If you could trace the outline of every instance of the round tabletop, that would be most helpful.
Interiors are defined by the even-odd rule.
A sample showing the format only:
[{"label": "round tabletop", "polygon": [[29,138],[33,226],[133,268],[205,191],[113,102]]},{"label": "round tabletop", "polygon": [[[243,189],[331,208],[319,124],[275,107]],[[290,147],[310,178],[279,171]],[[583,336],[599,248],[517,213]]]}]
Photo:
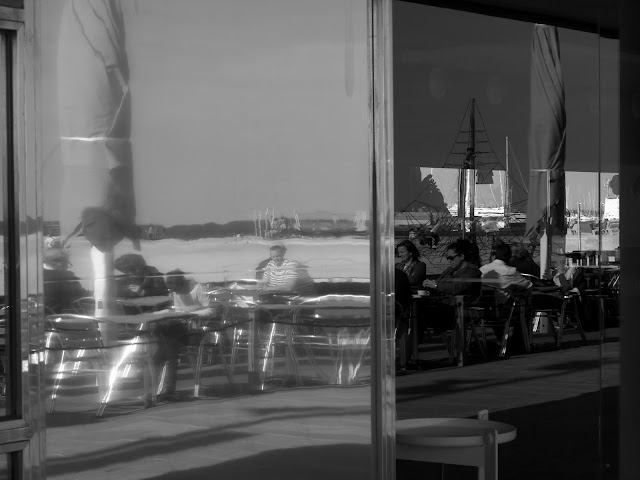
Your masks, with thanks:
[{"label": "round tabletop", "polygon": [[458,418],[417,418],[396,421],[396,444],[424,447],[466,447],[483,445],[483,437],[485,432],[492,430],[497,431],[499,444],[511,441],[516,437],[517,429],[513,426],[505,423],[485,420]]}]

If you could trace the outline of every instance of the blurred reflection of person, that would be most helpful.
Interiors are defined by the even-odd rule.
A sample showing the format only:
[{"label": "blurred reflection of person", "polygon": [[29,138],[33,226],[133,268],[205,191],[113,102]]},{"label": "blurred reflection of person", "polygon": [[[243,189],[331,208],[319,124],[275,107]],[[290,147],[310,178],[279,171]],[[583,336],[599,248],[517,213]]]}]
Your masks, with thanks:
[{"label": "blurred reflection of person", "polygon": [[213,311],[210,307],[210,300],[207,288],[205,285],[186,279],[183,271],[176,269],[167,273],[166,280],[166,285],[170,292],[172,297],[174,310],[180,312],[187,312],[194,313],[202,317],[212,316]]},{"label": "blurred reflection of person", "polygon": [[[186,322],[173,321],[158,322],[152,331],[158,342],[158,347],[154,357],[156,371],[163,372],[161,379],[163,386],[163,391],[159,394],[166,399],[173,400],[177,384],[178,350],[189,343],[189,328]],[[209,317],[213,315],[206,287],[199,283],[193,282],[185,278],[183,271],[176,269],[167,273],[166,280],[166,285],[170,292],[173,300],[173,307],[175,311],[192,313],[200,317]]]},{"label": "blurred reflection of person", "polygon": [[275,244],[270,249],[270,260],[265,267],[260,286],[263,292],[267,293],[272,292],[290,293],[305,296],[310,296],[315,295],[316,291],[314,280],[309,275],[305,266],[296,261],[285,258],[286,248],[280,244]]},{"label": "blurred reflection of person", "polygon": [[83,297],[89,296],[92,294],[83,288],[79,280],[72,271],[68,270],[70,265],[67,253],[60,248],[52,248],[45,252],[43,269],[44,291],[44,304],[49,309],[49,313],[56,313],[73,312],[73,302]]},{"label": "blurred reflection of person", "polygon": [[396,247],[396,255],[401,259],[395,266],[407,275],[411,287],[416,290],[421,286],[426,277],[426,264],[419,260],[420,254],[417,248],[413,242],[408,240],[403,240]]},{"label": "blurred reflection of person", "polygon": [[157,268],[147,265],[143,257],[138,254],[126,254],[117,258],[114,263],[115,268],[126,275],[116,278],[117,285],[118,297],[123,298],[150,296],[161,296],[168,295],[169,291],[165,282],[163,275]]},{"label": "blurred reflection of person", "polygon": [[262,280],[263,274],[264,276],[265,269],[271,260],[271,257],[268,257],[260,262],[257,266],[256,269],[256,274],[255,278],[259,281]]}]

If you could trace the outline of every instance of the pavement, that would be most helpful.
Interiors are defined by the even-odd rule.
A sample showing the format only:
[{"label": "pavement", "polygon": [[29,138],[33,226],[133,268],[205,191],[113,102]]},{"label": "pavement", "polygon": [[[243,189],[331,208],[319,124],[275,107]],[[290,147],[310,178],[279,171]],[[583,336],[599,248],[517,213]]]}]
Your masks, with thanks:
[{"label": "pavement", "polygon": [[[254,476],[266,479],[370,479],[370,390],[367,385],[286,387],[278,386],[259,394],[244,394],[241,388],[230,388],[221,372],[211,368],[201,397],[193,398],[190,370],[183,368],[180,377],[181,396],[177,400],[161,402],[155,407],[145,410],[133,391],[108,407],[104,417],[96,418],[95,392],[86,387],[58,400],[55,413],[47,416],[47,479],[243,479]],[[480,409],[488,409],[490,418],[517,426],[517,439],[500,447],[500,478],[504,480],[617,478],[617,414],[619,378],[619,345],[615,331],[604,344],[568,342],[564,348],[456,367],[444,366],[445,350],[426,345],[424,369],[396,379],[396,411],[398,419],[425,417],[473,417]],[[439,465],[400,461],[396,462],[398,479],[437,478],[443,473]],[[478,478],[475,470],[465,467],[445,466],[445,479]],[[603,454],[598,454],[601,443]]]}]

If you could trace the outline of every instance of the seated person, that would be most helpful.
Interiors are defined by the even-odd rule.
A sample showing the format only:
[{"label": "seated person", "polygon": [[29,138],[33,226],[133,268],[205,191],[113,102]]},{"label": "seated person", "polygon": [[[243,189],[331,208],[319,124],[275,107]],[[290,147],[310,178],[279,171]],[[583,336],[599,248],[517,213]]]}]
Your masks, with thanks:
[{"label": "seated person", "polygon": [[[509,297],[507,296],[515,291],[529,291],[533,284],[521,274],[514,266],[507,265],[511,258],[511,247],[507,244],[502,243],[495,247],[494,260],[488,264],[481,267],[482,276],[483,280],[498,288],[499,290],[496,296],[498,303],[504,303]],[[512,322],[515,337],[517,344],[511,350],[521,352],[525,349],[523,336],[521,332],[521,327],[520,322]],[[501,339],[503,334],[503,327],[494,325],[493,329],[497,339]],[[499,311],[500,317],[509,314],[505,311]],[[528,313],[525,317],[529,318]]]},{"label": "seated person", "polygon": [[408,348],[409,314],[412,297],[411,287],[407,275],[399,269],[395,269],[395,315],[396,343],[398,344],[399,356],[399,372],[404,373],[407,367],[407,354]]},{"label": "seated person", "polygon": [[520,243],[514,243],[511,247],[511,258],[509,264],[517,269],[519,273],[535,276],[540,276],[540,267],[535,262],[531,254],[524,244]]},{"label": "seated person", "polygon": [[280,244],[275,244],[270,249],[270,260],[266,266],[259,287],[265,293],[290,293],[305,296],[311,296],[316,294],[315,283],[308,273],[305,266],[295,261],[285,258],[286,248]]},{"label": "seated person", "polygon": [[477,265],[468,260],[468,257],[475,258],[475,250],[472,243],[466,240],[461,239],[447,246],[446,258],[451,264],[436,280],[424,280],[423,286],[433,290],[443,296],[442,300],[436,311],[431,315],[430,322],[436,332],[452,328],[455,318],[456,296],[463,295],[472,299],[480,295],[481,285],[480,279],[481,273]]},{"label": "seated person", "polygon": [[260,262],[256,268],[256,277],[255,275],[256,280],[260,281],[262,279],[266,267],[269,263],[271,261],[271,257],[268,257]]},{"label": "seated person", "polygon": [[[180,322],[159,322],[152,331],[158,342],[158,347],[154,356],[155,367],[157,372],[164,372],[164,386],[162,395],[170,399],[175,393],[177,381],[178,355],[178,349],[192,342],[188,325]],[[173,300],[174,310],[178,312],[188,312],[193,313],[200,317],[210,317],[215,313],[210,307],[209,297],[206,289],[202,284],[189,281],[184,276],[184,272],[177,269],[167,273],[166,285],[170,291]],[[199,341],[199,336],[194,336],[195,341]]]},{"label": "seated person", "polygon": [[413,242],[409,240],[404,240],[397,245],[395,250],[396,256],[400,258],[400,262],[396,263],[396,268],[404,272],[408,278],[411,287],[414,291],[421,287],[422,283],[426,278],[426,264],[419,260],[420,254],[417,248]]},{"label": "seated person", "polygon": [[161,272],[155,267],[147,265],[143,257],[138,254],[126,254],[117,258],[114,263],[115,268],[126,275],[116,277],[117,291],[118,298],[125,298],[149,296],[163,296],[169,293],[167,286]]},{"label": "seated person", "polygon": [[511,258],[511,249],[509,245],[505,244],[500,244],[495,247],[494,260],[488,264],[479,268],[483,279],[494,280],[493,284],[502,290],[506,290],[515,288],[530,289],[532,285],[530,281],[523,276],[516,268],[508,264]]},{"label": "seated person", "polygon": [[48,313],[57,313],[74,312],[73,305],[74,301],[87,296],[91,296],[91,293],[83,288],[79,280],[72,271],[68,270],[70,265],[67,253],[60,248],[51,248],[45,252],[43,269],[44,291],[44,304],[48,309]]},{"label": "seated person", "polygon": [[188,312],[197,314],[198,316],[205,317],[213,315],[214,311],[210,305],[210,299],[206,287],[202,284],[195,282],[186,279],[183,271],[176,269],[167,273],[166,285],[172,298],[174,310],[180,312]]}]

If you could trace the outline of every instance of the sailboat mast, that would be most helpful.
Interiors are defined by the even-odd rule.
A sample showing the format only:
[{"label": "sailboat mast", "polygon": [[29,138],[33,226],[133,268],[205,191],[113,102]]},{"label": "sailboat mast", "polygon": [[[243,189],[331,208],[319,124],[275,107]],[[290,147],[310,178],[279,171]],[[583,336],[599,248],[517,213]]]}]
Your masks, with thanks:
[{"label": "sailboat mast", "polygon": [[471,97],[470,129],[470,145],[468,151],[468,169],[469,179],[467,183],[469,201],[470,238],[474,242],[476,237],[475,220],[475,186],[476,182],[475,173],[476,166],[475,161],[476,153],[475,148],[476,144],[475,127],[475,98]]},{"label": "sailboat mast", "polygon": [[510,203],[509,194],[509,139],[507,135],[505,138],[505,188],[504,186],[505,195],[503,198],[504,205],[503,206],[503,210],[505,218],[508,222],[509,208]]}]

